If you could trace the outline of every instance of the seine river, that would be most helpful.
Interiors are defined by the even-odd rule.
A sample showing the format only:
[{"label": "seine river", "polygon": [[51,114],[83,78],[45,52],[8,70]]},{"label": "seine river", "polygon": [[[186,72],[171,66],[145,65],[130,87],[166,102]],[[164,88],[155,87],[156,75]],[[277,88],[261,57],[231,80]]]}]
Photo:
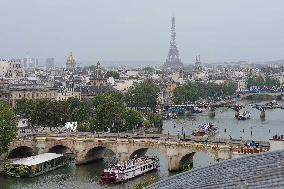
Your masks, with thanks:
[{"label": "seine river", "polygon": [[[171,120],[164,121],[163,133],[167,134],[169,131],[171,135],[180,135],[183,127],[186,134],[190,134],[194,128],[203,123],[211,122],[219,128],[219,132],[215,137],[228,138],[230,134],[233,138],[255,139],[258,140],[267,140],[276,134],[284,134],[284,110],[279,109],[267,110],[265,120],[260,120],[260,112],[248,106],[244,109],[251,112],[251,119],[244,121],[239,121],[234,118],[235,111],[224,108],[217,109],[215,118],[209,118],[207,111],[194,115],[188,118]],[[68,167],[65,167],[35,178],[11,178],[0,175],[0,189],[67,189],[72,188],[76,189],[103,188],[112,188],[116,189],[121,188],[132,188],[134,184],[142,181],[145,176],[138,177],[126,183],[118,185],[99,185],[98,183],[99,177],[104,167],[104,160],[100,160],[90,164],[79,166],[72,165]],[[167,159],[157,151],[153,150],[148,150],[148,155],[158,155],[162,166],[156,171],[146,175],[154,175],[158,177],[158,179],[162,179],[174,174],[167,171]],[[202,152],[194,154],[193,164],[194,168],[205,166],[215,162],[209,155]],[[243,106],[253,102],[242,102]],[[280,105],[284,105],[282,101]]]}]

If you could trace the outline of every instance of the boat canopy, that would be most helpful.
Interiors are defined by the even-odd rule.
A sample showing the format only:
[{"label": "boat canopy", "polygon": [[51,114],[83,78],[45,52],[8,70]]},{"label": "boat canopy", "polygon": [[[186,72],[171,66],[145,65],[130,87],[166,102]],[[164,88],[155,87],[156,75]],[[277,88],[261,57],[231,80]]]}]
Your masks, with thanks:
[{"label": "boat canopy", "polygon": [[20,159],[18,160],[13,161],[11,164],[14,165],[23,165],[30,166],[40,164],[57,158],[63,156],[63,154],[49,153],[45,153],[41,154],[34,156],[29,157]]}]

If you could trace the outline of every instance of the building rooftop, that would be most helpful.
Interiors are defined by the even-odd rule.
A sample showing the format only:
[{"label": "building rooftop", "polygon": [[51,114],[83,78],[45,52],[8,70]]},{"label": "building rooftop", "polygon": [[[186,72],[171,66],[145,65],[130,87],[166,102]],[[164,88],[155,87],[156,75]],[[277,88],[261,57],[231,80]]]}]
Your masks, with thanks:
[{"label": "building rooftop", "polygon": [[243,157],[224,161],[205,167],[196,169],[170,177],[164,180],[158,182],[146,188],[148,189],[161,189],[159,188],[168,189],[201,189],[224,188],[228,189],[243,188],[276,188],[284,188],[284,150],[279,151],[269,152],[258,154],[250,155]]}]

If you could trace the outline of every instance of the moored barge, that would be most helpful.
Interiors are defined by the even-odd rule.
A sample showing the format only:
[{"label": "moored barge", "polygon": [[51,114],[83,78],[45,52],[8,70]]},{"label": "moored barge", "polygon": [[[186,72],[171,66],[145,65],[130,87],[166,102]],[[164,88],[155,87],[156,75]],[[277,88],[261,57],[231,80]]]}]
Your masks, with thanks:
[{"label": "moored barge", "polygon": [[6,174],[13,177],[34,177],[45,173],[51,171],[68,164],[70,158],[69,157],[62,154],[50,153],[43,153],[45,154],[40,154],[38,155],[25,158],[18,159],[4,165],[4,170],[5,174]]}]

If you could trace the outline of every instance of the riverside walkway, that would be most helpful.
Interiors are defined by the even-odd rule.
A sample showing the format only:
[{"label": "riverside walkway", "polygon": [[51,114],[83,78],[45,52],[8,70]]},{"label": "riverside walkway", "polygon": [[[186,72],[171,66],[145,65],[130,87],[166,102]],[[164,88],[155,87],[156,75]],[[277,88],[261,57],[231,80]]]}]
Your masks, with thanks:
[{"label": "riverside walkway", "polygon": [[279,151],[267,152],[264,153],[250,155],[243,157],[224,161],[202,168],[194,169],[190,171],[173,176],[166,179],[158,182],[146,188],[149,189],[211,189],[215,188],[238,189],[246,188],[261,189],[284,189],[284,150]]}]

